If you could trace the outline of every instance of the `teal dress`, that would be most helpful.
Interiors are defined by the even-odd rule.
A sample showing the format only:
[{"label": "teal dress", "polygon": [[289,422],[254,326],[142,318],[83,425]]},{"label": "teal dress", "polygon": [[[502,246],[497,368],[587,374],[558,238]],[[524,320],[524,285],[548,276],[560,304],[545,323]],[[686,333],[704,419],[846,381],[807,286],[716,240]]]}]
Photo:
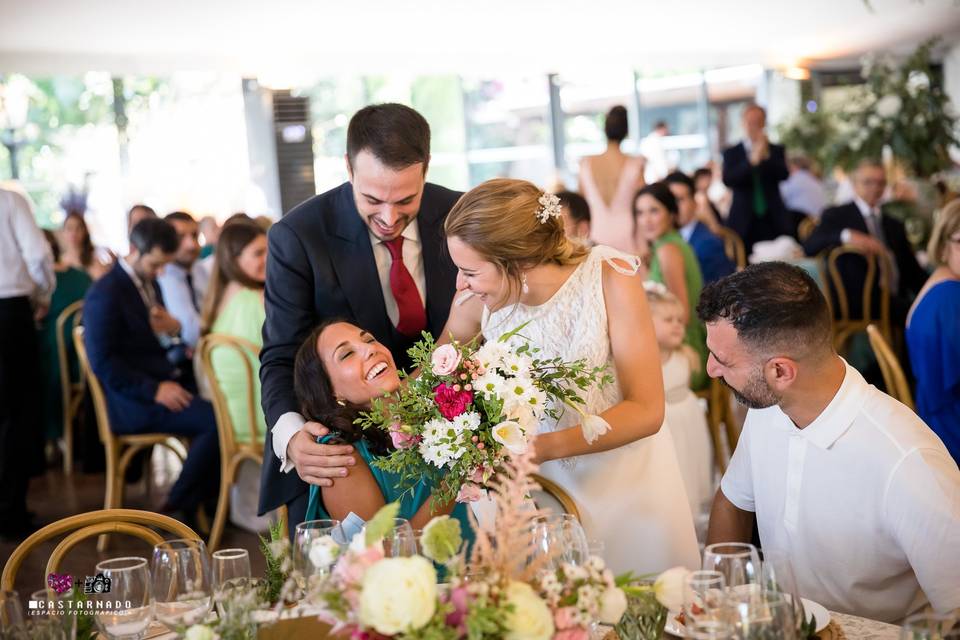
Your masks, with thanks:
[{"label": "teal dress", "polygon": [[[425,480],[421,479],[412,489],[405,491],[397,489],[400,479],[399,475],[375,467],[372,463],[377,457],[369,449],[365,439],[352,443],[356,451],[367,464],[383,496],[386,503],[399,502],[400,506],[398,516],[409,520],[430,497],[432,492],[432,486]],[[320,487],[311,484],[305,520],[327,519],[331,517],[324,507]],[[463,537],[469,548],[475,539],[474,534],[469,522],[468,511],[469,506],[464,503],[458,503],[450,515],[460,522]],[[325,443],[332,439],[332,434],[321,439],[321,443]]]},{"label": "teal dress", "polygon": [[665,285],[662,269],[656,254],[657,249],[665,244],[672,244],[678,247],[682,254],[684,265],[684,277],[688,300],[680,300],[687,305],[690,321],[687,323],[684,342],[696,351],[700,357],[701,365],[700,371],[691,376],[691,389],[698,390],[706,388],[710,379],[705,371],[707,355],[705,326],[698,319],[696,309],[703,286],[703,280],[699,264],[693,250],[675,229],[663,235],[653,243],[652,260],[648,279]]}]

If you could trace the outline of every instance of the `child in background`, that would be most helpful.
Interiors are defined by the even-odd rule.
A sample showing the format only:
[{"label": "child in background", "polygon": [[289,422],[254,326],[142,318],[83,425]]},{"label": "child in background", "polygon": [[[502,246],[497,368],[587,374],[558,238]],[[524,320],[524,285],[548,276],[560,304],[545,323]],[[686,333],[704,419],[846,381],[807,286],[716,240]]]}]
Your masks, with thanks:
[{"label": "child in background", "polygon": [[678,460],[693,514],[698,526],[708,513],[713,497],[713,451],[704,409],[690,388],[690,374],[700,368],[700,356],[690,347],[683,344],[685,327],[681,302],[661,284],[649,281],[644,284],[650,305],[656,337],[660,350],[666,402],[665,427],[669,428],[673,438]]}]

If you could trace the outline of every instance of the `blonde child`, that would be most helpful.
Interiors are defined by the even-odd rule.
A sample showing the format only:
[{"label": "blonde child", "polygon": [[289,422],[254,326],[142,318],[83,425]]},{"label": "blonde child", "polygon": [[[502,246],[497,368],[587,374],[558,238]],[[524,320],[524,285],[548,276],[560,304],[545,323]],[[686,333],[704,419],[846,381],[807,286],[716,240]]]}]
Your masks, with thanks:
[{"label": "blonde child", "polygon": [[659,283],[647,282],[645,286],[651,310],[656,337],[660,350],[666,402],[665,427],[670,428],[692,512],[698,523],[706,515],[713,497],[713,460],[712,447],[704,409],[690,388],[691,373],[700,369],[700,356],[691,348],[683,343],[685,332],[682,305],[677,298]]}]

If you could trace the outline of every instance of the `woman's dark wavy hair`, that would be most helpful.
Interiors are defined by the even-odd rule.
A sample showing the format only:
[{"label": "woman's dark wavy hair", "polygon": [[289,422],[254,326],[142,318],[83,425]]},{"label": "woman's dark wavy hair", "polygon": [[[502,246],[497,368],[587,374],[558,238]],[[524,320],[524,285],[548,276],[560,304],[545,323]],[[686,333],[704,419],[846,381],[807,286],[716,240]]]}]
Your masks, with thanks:
[{"label": "woman's dark wavy hair", "polygon": [[317,349],[317,342],[323,331],[333,324],[350,322],[342,319],[328,319],[316,327],[300,346],[296,355],[294,367],[294,389],[303,417],[309,421],[319,422],[338,435],[337,440],[344,443],[354,443],[362,439],[366,440],[372,453],[379,455],[387,454],[392,448],[392,443],[387,433],[378,429],[363,430],[354,422],[365,408],[351,403],[342,405],[337,402],[332,383]]},{"label": "woman's dark wavy hair", "polygon": [[638,190],[633,199],[632,204],[632,209],[634,224],[634,228],[636,231],[637,219],[638,215],[637,202],[642,195],[649,195],[658,201],[667,211],[670,216],[673,228],[678,228],[678,221],[679,211],[677,201],[669,187],[665,181],[660,181],[645,186]]}]

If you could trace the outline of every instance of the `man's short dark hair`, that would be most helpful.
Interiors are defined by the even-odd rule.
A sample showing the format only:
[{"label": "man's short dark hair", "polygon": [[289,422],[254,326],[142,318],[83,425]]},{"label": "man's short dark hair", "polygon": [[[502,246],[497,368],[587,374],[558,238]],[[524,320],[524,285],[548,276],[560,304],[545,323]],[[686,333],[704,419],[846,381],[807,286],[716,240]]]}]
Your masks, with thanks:
[{"label": "man's short dark hair", "polygon": [[655,131],[661,129],[667,129],[668,125],[666,121],[664,120],[658,120],[654,125],[653,130]]},{"label": "man's short dark hair", "polygon": [[695,182],[691,177],[684,173],[679,171],[675,171],[667,175],[664,180],[668,185],[673,184],[681,184],[687,186],[689,190],[689,193],[692,197],[696,191]]},{"label": "man's short dark hair", "polygon": [[175,211],[168,214],[163,219],[172,223],[173,221],[190,222],[196,222],[196,220],[188,213],[181,211]]},{"label": "man's short dark hair", "polygon": [[779,348],[787,347],[799,357],[818,352],[828,353],[832,344],[832,324],[827,302],[815,280],[802,268],[782,262],[765,262],[748,266],[744,270],[722,278],[703,288],[697,308],[698,317],[705,323],[712,323],[721,319],[729,321],[737,332],[738,337],[753,353],[766,353]]},{"label": "man's short dark hair", "polygon": [[575,222],[585,222],[590,223],[591,217],[589,206],[585,198],[578,193],[570,191],[561,191],[556,194],[562,205],[567,207],[571,216]]},{"label": "man's short dark hair", "polygon": [[425,118],[415,110],[405,105],[394,103],[386,103],[367,106],[355,113],[349,122],[347,134],[347,156],[352,168],[357,154],[366,149],[386,166],[396,171],[418,163],[423,163],[425,173],[430,157],[430,128]]},{"label": "man's short dark hair", "polygon": [[610,109],[606,115],[604,126],[605,135],[608,140],[617,142],[621,142],[627,137],[629,128],[628,123],[628,114],[626,108],[620,105],[616,105]]},{"label": "man's short dark hair", "polygon": [[708,177],[712,181],[713,177],[713,173],[711,169],[707,167],[702,167],[694,170],[693,178],[695,182],[702,177]]},{"label": "man's short dark hair", "polygon": [[158,217],[154,209],[146,204],[138,203],[131,206],[127,213],[128,222],[131,217],[134,211],[139,209],[147,212],[148,216],[153,217]]},{"label": "man's short dark hair", "polygon": [[164,254],[171,254],[176,252],[179,246],[179,239],[176,231],[171,223],[159,218],[146,218],[135,225],[130,234],[130,241],[134,248],[142,255],[149,253],[155,248],[159,248]]}]

